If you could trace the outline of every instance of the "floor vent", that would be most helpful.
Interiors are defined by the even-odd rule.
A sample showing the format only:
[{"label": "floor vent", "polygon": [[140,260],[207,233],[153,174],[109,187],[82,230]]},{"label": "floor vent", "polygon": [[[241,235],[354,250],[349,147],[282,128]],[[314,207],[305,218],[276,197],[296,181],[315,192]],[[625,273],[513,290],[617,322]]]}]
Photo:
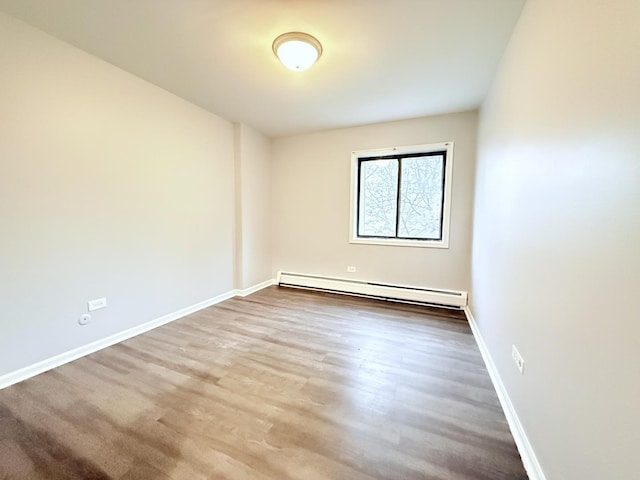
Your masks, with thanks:
[{"label": "floor vent", "polygon": [[431,305],[462,309],[467,305],[467,292],[404,286],[364,281],[285,272],[278,272],[277,284],[283,286],[363,296],[375,298],[392,300]]}]

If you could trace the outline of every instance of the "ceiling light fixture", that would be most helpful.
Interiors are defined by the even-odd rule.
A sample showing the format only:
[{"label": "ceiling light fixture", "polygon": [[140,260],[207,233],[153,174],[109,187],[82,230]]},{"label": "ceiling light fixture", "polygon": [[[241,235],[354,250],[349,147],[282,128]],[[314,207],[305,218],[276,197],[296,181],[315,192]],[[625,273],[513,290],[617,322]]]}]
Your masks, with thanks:
[{"label": "ceiling light fixture", "polygon": [[311,35],[300,32],[288,32],[277,37],[274,41],[272,47],[274,53],[283,64],[283,65],[291,70],[298,71],[302,71],[311,67],[322,54],[322,47],[319,41]]}]

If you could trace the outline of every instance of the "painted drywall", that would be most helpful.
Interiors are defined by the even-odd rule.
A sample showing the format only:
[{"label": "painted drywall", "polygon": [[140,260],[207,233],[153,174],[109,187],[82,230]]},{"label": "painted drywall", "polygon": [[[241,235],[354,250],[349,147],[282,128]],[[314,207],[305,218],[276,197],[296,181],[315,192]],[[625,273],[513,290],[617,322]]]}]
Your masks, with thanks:
[{"label": "painted drywall", "polygon": [[271,143],[270,139],[254,129],[244,124],[235,124],[235,190],[236,232],[236,288],[242,290],[248,289],[272,279],[271,250],[270,170],[271,169],[270,154]]},{"label": "painted drywall", "polygon": [[[0,15],[0,262],[0,375],[7,373],[232,290],[233,283],[233,125],[154,86],[5,15]],[[106,296],[109,307],[94,312],[91,324],[79,327],[77,318],[87,311],[87,300]]]},{"label": "painted drywall", "polygon": [[[469,286],[470,254],[470,241],[477,118],[477,112],[466,112],[447,115],[318,132],[309,134],[275,138],[272,147],[273,264],[275,270],[325,275],[428,287],[467,290]],[[349,244],[350,209],[351,152],[358,150],[444,142],[455,141],[453,172],[450,248],[445,249]],[[356,266],[356,273],[347,273],[347,266]]]},{"label": "painted drywall", "polygon": [[[481,110],[474,221],[472,277],[473,302],[472,311],[541,466],[549,480],[627,480],[638,477],[638,449],[640,442],[640,305],[636,296],[640,288],[640,43],[640,3],[635,0],[598,1],[538,0],[527,2],[488,97]],[[521,377],[510,356],[511,345],[516,344],[526,363]]]}]

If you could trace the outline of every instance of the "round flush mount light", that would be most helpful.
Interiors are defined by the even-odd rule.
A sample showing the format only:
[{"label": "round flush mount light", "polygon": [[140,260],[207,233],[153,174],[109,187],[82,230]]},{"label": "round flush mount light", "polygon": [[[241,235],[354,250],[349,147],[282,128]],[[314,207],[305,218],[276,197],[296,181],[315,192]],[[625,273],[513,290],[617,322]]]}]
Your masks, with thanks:
[{"label": "round flush mount light", "polygon": [[298,71],[302,71],[308,69],[315,63],[322,53],[322,47],[319,41],[311,35],[300,32],[290,32],[278,36],[274,41],[272,47],[274,53],[283,64],[283,65],[291,70]]}]

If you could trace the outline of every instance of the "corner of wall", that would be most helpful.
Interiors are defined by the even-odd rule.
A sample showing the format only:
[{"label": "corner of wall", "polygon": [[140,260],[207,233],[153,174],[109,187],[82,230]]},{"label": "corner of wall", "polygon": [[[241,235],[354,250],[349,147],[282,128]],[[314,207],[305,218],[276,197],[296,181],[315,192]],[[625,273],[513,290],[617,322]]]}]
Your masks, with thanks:
[{"label": "corner of wall", "polygon": [[234,216],[233,229],[233,259],[234,263],[233,274],[233,285],[236,290],[242,288],[243,278],[243,263],[242,240],[242,135],[243,125],[240,123],[233,123],[234,141],[234,181],[233,212]]},{"label": "corner of wall", "polygon": [[497,368],[469,306],[466,306],[464,310],[473,334],[491,379],[515,442],[530,480],[547,480],[538,459],[515,409]]}]

